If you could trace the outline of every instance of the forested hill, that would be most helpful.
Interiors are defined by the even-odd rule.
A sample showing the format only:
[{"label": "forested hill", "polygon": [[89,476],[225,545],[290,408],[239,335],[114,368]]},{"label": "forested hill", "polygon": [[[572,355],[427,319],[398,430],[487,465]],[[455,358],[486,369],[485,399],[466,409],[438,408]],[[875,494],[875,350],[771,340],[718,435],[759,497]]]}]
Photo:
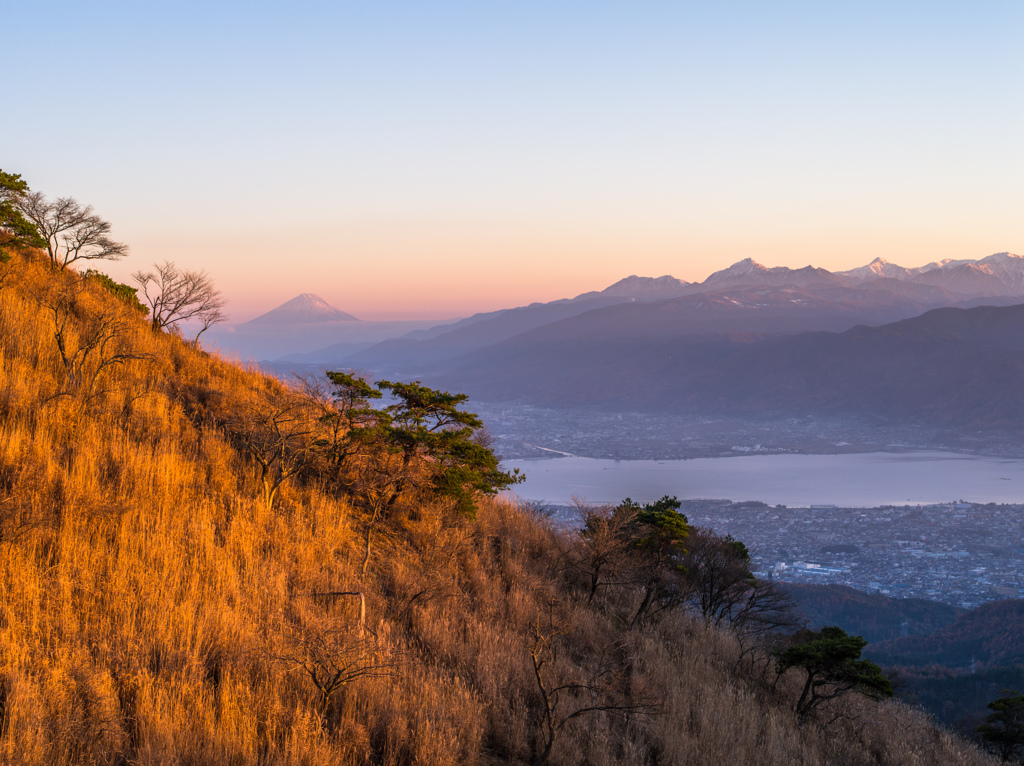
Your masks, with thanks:
[{"label": "forested hill", "polygon": [[784,587],[794,598],[812,626],[838,625],[851,633],[863,636],[873,647],[878,642],[903,636],[928,634],[952,623],[964,613],[964,609],[933,601],[910,598],[904,599],[866,593],[847,586],[788,583]]},{"label": "forested hill", "polygon": [[[503,483],[459,398],[393,383],[398,409],[381,409],[374,387],[346,375],[289,386],[220,359],[173,332],[155,328],[123,292],[23,247],[0,262],[0,761],[12,764],[261,764],[755,764],[765,766],[844,764],[980,764],[992,761],[907,707],[851,694],[822,709],[843,715],[827,727],[817,708],[796,714],[803,677],[797,665],[777,680],[770,651],[679,598],[683,574],[672,551],[698,538],[670,509],[623,506],[614,515],[596,508],[588,537],[561,534],[528,510],[482,492]],[[429,434],[417,429],[423,401],[448,425]],[[703,544],[737,558],[743,550],[711,535]],[[603,533],[623,519],[625,533]]]},{"label": "forested hill", "polygon": [[1024,600],[1014,599],[984,604],[959,616],[956,620],[927,634],[896,637],[871,645],[871,653],[876,660],[891,665],[931,666],[936,665],[954,668],[1024,665]]}]

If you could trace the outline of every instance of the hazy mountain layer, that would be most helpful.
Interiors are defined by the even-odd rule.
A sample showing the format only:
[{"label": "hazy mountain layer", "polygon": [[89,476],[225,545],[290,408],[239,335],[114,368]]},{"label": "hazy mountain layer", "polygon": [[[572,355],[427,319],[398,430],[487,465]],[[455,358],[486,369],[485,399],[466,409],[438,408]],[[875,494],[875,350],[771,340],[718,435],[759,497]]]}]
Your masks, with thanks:
[{"label": "hazy mountain layer", "polygon": [[[1024,417],[1024,313],[1024,305],[934,310],[921,316],[879,327],[858,326],[841,333],[819,332],[778,335],[766,333],[668,334],[666,321],[658,327],[662,334],[598,333],[584,335],[565,324],[548,327],[465,356],[435,381],[486,399],[523,401],[550,406],[594,405],[612,408],[690,413],[751,414],[853,414],[937,424],[950,427],[1019,430]],[[778,315],[763,323],[767,330],[775,330],[793,317]],[[675,301],[656,305],[669,310]],[[628,321],[619,321],[619,328],[631,327]]]},{"label": "hazy mountain layer", "polygon": [[809,619],[809,627],[816,629],[829,625],[838,625],[852,635],[860,635],[871,644],[908,635],[926,635],[954,622],[966,610],[943,603],[916,598],[895,598],[879,594],[866,593],[844,585],[826,585],[795,583],[785,583],[785,589],[797,602],[801,612]]},{"label": "hazy mountain layer", "polygon": [[630,276],[599,292],[584,293],[575,298],[480,314],[452,323],[410,333],[340,359],[337,348],[303,355],[306,361],[343,361],[350,366],[389,374],[424,375],[458,357],[542,328],[542,336],[576,334],[580,339],[601,335],[611,336],[658,337],[686,334],[733,332],[791,332],[801,330],[843,330],[858,324],[879,324],[920,314],[931,308],[987,302],[1008,303],[1018,296],[1024,301],[1024,257],[1002,252],[977,261],[947,261],[918,268],[906,268],[878,259],[858,269],[835,273],[809,266],[804,268],[766,267],[749,258],[713,274],[701,283],[687,283],[669,276],[654,278]]}]

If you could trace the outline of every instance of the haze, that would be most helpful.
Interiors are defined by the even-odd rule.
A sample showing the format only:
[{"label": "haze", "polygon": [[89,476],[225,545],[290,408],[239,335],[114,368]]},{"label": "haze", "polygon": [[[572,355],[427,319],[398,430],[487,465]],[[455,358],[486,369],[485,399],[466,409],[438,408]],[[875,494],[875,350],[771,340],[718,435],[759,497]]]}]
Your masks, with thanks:
[{"label": "haze", "polygon": [[229,298],[232,321],[243,321],[311,290],[362,319],[448,317],[596,291],[631,273],[697,280],[746,256],[774,265],[851,269],[878,256],[910,267],[945,258],[979,258],[997,251],[1021,252],[1022,67],[1018,53],[1024,10],[1020,3],[753,3],[460,3],[145,4],[56,2],[46,8],[18,0],[4,7],[6,51],[18,84],[1,129],[5,170],[22,174],[35,189],[92,203],[133,251],[130,260],[103,266],[117,279],[160,259],[209,270]]}]

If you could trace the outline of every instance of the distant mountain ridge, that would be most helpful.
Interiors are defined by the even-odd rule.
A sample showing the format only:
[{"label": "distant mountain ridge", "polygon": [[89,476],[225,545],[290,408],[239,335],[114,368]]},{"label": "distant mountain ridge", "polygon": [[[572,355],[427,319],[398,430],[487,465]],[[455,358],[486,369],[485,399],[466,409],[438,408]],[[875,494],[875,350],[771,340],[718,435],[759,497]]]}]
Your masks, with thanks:
[{"label": "distant mountain ridge", "polygon": [[1024,256],[1002,251],[978,260],[962,259],[948,259],[914,268],[905,267],[877,258],[867,265],[840,272],[832,272],[810,266],[798,269],[783,267],[766,267],[747,257],[727,268],[714,273],[698,285],[700,289],[753,285],[789,285],[805,287],[827,284],[861,285],[881,278],[942,287],[962,299],[983,296],[1024,296]]},{"label": "distant mountain ridge", "polygon": [[[798,327],[780,328],[774,331],[790,331],[798,329],[845,329],[859,323],[878,323],[913,316],[935,307],[965,304],[985,298],[1024,297],[1024,257],[1004,251],[979,260],[946,260],[915,269],[898,266],[877,258],[866,266],[835,273],[811,266],[797,269],[765,266],[748,257],[696,284],[667,275],[655,278],[631,275],[600,291],[585,292],[572,298],[479,314],[442,326],[414,332],[402,338],[388,341],[353,360],[356,366],[420,367],[504,340],[546,325],[623,303],[656,304],[698,294],[715,294],[732,289],[800,288],[808,292],[828,316],[846,316],[849,322],[842,327],[829,320],[817,327],[808,321]],[[735,329],[758,331],[765,330],[753,313]],[[879,313],[878,308],[882,303],[890,308]]]},{"label": "distant mountain ridge", "polygon": [[[916,317],[875,327],[859,326],[840,332],[774,333],[767,314],[760,315],[765,332],[728,332],[728,325],[709,322],[724,329],[692,334],[608,335],[582,332],[571,325],[587,318],[579,317],[464,355],[428,380],[488,401],[518,401],[550,407],[594,406],[621,410],[745,417],[768,415],[789,417],[863,415],[891,422],[913,422],[948,428],[1024,433],[1024,305],[934,309]],[[799,317],[776,313],[775,322],[798,321]],[[680,301],[669,301],[657,306],[669,308]]]},{"label": "distant mountain ridge", "polygon": [[[1010,425],[1019,408],[1009,385],[998,384],[1018,363],[984,344],[933,336],[924,339],[899,336],[910,328],[872,335],[871,328],[921,316],[933,309],[1024,303],[1024,257],[1003,251],[978,260],[950,259],[911,269],[877,258],[864,266],[837,273],[818,268],[767,267],[748,257],[694,284],[666,275],[656,278],[631,275],[605,288],[566,299],[479,314],[444,325],[425,328],[362,348],[342,343],[301,354],[302,363],[359,369],[379,376],[426,380],[480,398],[558,406],[620,407],[651,411],[739,413],[742,417],[764,411],[844,413],[863,406],[882,417],[940,417],[944,424]],[[907,359],[914,359],[936,379],[893,390]],[[994,395],[990,404],[976,403],[967,411],[970,390],[950,391],[954,381],[974,384]],[[955,402],[947,409],[926,397],[941,395]],[[984,381],[972,369],[983,369],[996,379]],[[952,373],[936,361],[946,354]],[[784,336],[817,331],[815,337]],[[880,398],[869,402],[865,390]],[[1008,408],[997,413],[996,400]],[[856,333],[836,336],[861,325]]]},{"label": "distant mountain ridge", "polygon": [[703,288],[720,288],[752,285],[761,286],[788,286],[807,287],[812,285],[825,284],[843,285],[844,279],[824,269],[809,266],[797,269],[785,267],[766,267],[747,257],[724,270],[713,273],[699,286]]},{"label": "distant mountain ridge", "polygon": [[838,625],[852,635],[860,635],[871,644],[906,635],[928,635],[952,623],[967,610],[944,603],[916,598],[896,598],[875,593],[868,593],[848,586],[832,584],[783,583],[784,590],[796,600],[802,613],[808,618],[810,628],[816,630],[828,625]]}]

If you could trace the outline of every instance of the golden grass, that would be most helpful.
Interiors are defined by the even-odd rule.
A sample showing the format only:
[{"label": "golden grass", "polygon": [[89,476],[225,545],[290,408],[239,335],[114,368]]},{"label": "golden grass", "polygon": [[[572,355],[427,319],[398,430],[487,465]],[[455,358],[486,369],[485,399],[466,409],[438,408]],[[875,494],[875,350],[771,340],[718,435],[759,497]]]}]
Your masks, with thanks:
[{"label": "golden grass", "polygon": [[[230,415],[283,394],[281,383],[191,347],[177,336],[153,334],[144,320],[72,272],[54,274],[38,259],[24,255],[0,292],[0,762],[16,764],[529,764],[538,753],[540,700],[529,656],[531,632],[540,616],[565,632],[552,671],[568,679],[592,672],[611,646],[624,658],[622,681],[658,698],[659,714],[620,719],[600,712],[569,723],[552,754],[554,764],[981,764],[988,760],[899,704],[850,703],[858,718],[825,729],[797,728],[786,678],[775,691],[734,671],[738,649],[731,638],[678,614],[639,630],[624,629],[637,594],[617,589],[586,605],[586,588],[563,563],[564,538],[527,512],[501,499],[484,501],[473,523],[411,496],[376,543],[376,557],[366,577],[360,579],[362,516],[343,498],[315,481],[289,480],[268,508],[253,462],[229,440],[222,427]],[[356,630],[353,601],[316,595],[353,589],[367,594],[368,631],[396,662],[387,676],[353,681],[321,709],[311,678],[296,663],[296,637],[317,630]],[[72,352],[90,341],[100,314],[124,323],[116,344],[141,357],[104,367],[101,356],[90,357],[84,370],[98,371],[91,387],[72,387],[56,345],[54,311],[45,304],[56,289],[77,289],[63,340]]]}]

